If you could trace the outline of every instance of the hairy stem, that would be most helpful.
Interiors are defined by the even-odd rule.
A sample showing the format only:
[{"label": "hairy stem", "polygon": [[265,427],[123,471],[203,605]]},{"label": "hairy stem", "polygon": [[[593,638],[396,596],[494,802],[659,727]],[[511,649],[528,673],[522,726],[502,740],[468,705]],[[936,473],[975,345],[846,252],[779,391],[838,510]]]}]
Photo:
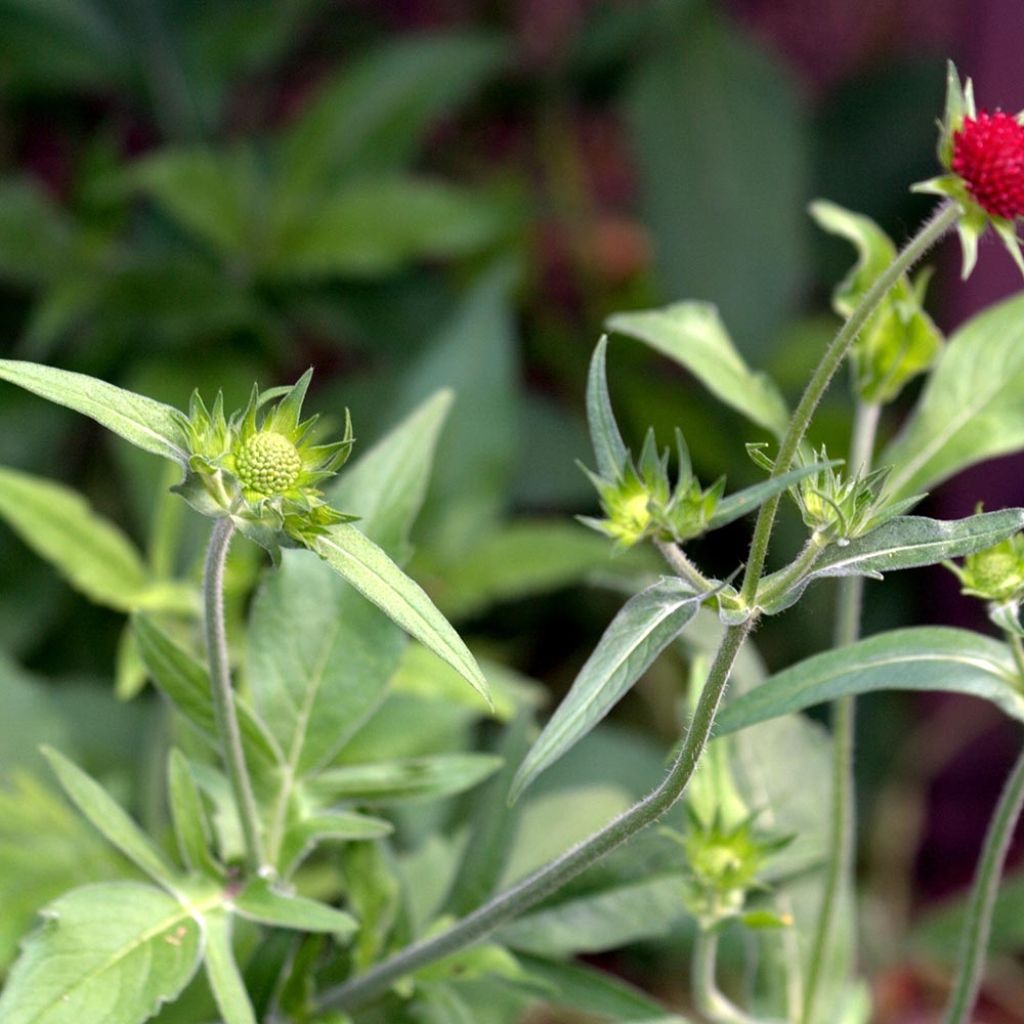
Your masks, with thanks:
[{"label": "hairy stem", "polygon": [[[845,695],[834,702],[832,710],[833,742],[833,789],[825,883],[811,947],[806,994],[801,1022],[807,1024],[813,1020],[824,967],[833,941],[837,912],[844,893],[851,892],[856,828],[854,766],[855,729],[856,719],[854,697]],[[857,401],[847,472],[851,475],[865,475],[871,471],[880,413],[879,404]],[[841,579],[838,585],[834,645],[842,647],[855,642],[860,636],[864,578],[857,576]]]},{"label": "hairy stem", "polygon": [[710,591],[714,589],[715,585],[712,581],[706,578],[687,556],[678,544],[660,540],[656,540],[655,545],[667,563],[678,576],[693,587],[697,592]]},{"label": "hairy stem", "polygon": [[1024,750],[1022,750],[1007,780],[988,828],[972,889],[961,945],[959,968],[954,988],[943,1020],[944,1024],[967,1024],[982,981],[994,907],[998,895],[1004,864],[1017,821],[1024,806]]},{"label": "hairy stem", "polygon": [[662,783],[650,794],[599,831],[486,903],[444,932],[414,944],[353,979],[324,993],[319,1006],[346,1009],[354,1008],[387,991],[392,983],[421,967],[473,943],[553,893],[586,868],[663,815],[680,798],[690,780],[706,744],[736,656],[752,624],[752,620],[727,629],[710,670],[679,755]]},{"label": "hairy stem", "polygon": [[264,865],[261,831],[256,803],[245,760],[232,689],[223,610],[223,582],[225,562],[234,530],[230,517],[216,519],[212,532],[206,557],[203,586],[206,639],[214,713],[221,752],[241,823],[245,847],[246,866],[250,872],[258,872]]},{"label": "hairy stem", "polygon": [[[790,469],[818,404],[852,344],[867,320],[892,286],[927,253],[929,249],[954,227],[961,215],[957,204],[943,204],[899,253],[894,261],[875,281],[865,294],[857,308],[842,326],[829,346],[806,387],[791,420],[773,467],[772,478],[778,477]],[[762,505],[756,522],[749,556],[741,590],[742,597],[749,604],[753,603],[757,586],[763,572],[771,535],[782,495],[775,495]]]}]

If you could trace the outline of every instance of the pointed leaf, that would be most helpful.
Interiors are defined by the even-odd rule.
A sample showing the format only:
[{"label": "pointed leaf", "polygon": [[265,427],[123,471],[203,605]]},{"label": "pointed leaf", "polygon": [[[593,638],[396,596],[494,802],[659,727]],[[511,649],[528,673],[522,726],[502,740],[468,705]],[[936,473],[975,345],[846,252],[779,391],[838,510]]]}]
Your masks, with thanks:
[{"label": "pointed leaf", "polygon": [[96,602],[121,611],[129,611],[147,604],[147,591],[152,582],[148,571],[133,544],[114,524],[98,516],[76,492],[60,484],[6,468],[0,468],[0,515],[29,546],[50,563],[77,589]]},{"label": "pointed leaf", "polygon": [[168,763],[168,792],[171,815],[180,854],[188,870],[200,872],[212,878],[219,878],[223,874],[211,852],[210,835],[206,814],[198,787],[192,775],[186,758],[178,749],[171,748]]},{"label": "pointed leaf", "polygon": [[410,800],[440,798],[463,792],[477,785],[501,766],[501,759],[492,755],[467,753],[440,755],[394,761],[336,767],[322,772],[308,783],[309,791],[331,800],[384,804]]},{"label": "pointed leaf", "polygon": [[994,639],[965,630],[941,627],[918,627],[885,632],[840,649],[813,656],[772,677],[754,689],[728,704],[718,716],[716,731],[723,734],[849,694],[853,695],[880,690],[931,690],[962,693],[990,700],[1012,718],[1024,721],[1024,693],[1009,648]]},{"label": "pointed leaf", "polygon": [[611,405],[607,382],[606,367],[607,335],[603,335],[596,346],[589,368],[586,398],[587,418],[599,476],[613,481],[622,469],[627,457],[627,450],[618,428]]},{"label": "pointed leaf", "polygon": [[490,700],[486,681],[474,658],[454,629],[432,603],[426,593],[391,560],[384,551],[350,524],[338,524],[314,541],[314,550],[330,566],[404,630],[450,664],[475,688]]},{"label": "pointed leaf", "polygon": [[747,367],[726,332],[715,307],[704,303],[682,302],[659,309],[614,315],[605,322],[608,330],[624,334],[641,341],[677,362],[700,380],[714,395],[758,425],[779,436],[786,431],[789,418],[785,403],[774,383],[764,373],[755,373]]},{"label": "pointed leaf", "polygon": [[455,397],[450,389],[442,388],[427,398],[343,473],[327,491],[330,502],[335,507],[359,516],[361,529],[402,565],[410,554],[409,534],[426,494],[434,451]]},{"label": "pointed leaf", "polygon": [[[145,616],[135,616],[133,626],[143,661],[154,683],[183,715],[190,720],[211,743],[218,744],[208,671],[201,663],[181,647],[151,619]],[[251,765],[269,767],[279,764],[283,758],[267,728],[246,703],[236,693],[235,702],[246,755]]]},{"label": "pointed leaf", "polygon": [[140,1024],[181,992],[199,967],[203,937],[199,923],[177,900],[148,885],[133,883],[104,883],[79,888],[59,898],[43,911],[44,923],[26,941],[0,998],[0,1018],[7,1024],[80,1024],[103,1021],[107,1024]]},{"label": "pointed leaf", "polygon": [[533,779],[591,731],[607,714],[658,656],[692,619],[707,594],[697,594],[676,577],[661,577],[656,583],[629,599],[606,630],[594,651],[581,670],[568,693],[549,721],[520,767],[510,791],[509,800],[514,802]]},{"label": "pointed leaf", "polygon": [[[796,585],[764,605],[766,613],[776,614],[795,603],[811,581],[822,578],[860,575],[878,578],[885,572],[926,566],[982,550],[995,544],[1024,528],[1024,509],[1014,508],[948,521],[912,516],[899,516],[844,546],[833,545],[826,549],[809,574]],[[766,578],[763,586],[768,590],[778,573]]]},{"label": "pointed leaf", "polygon": [[157,882],[174,891],[180,882],[179,874],[163,853],[119,805],[97,782],[54,749],[45,746],[42,751],[49,762],[67,796],[103,836]]},{"label": "pointed leaf", "polygon": [[803,466],[739,491],[719,501],[708,524],[708,530],[718,529],[753,511],[770,498],[807,476],[819,471],[829,465],[840,465],[839,460],[830,463],[818,462]]},{"label": "pointed leaf", "polygon": [[989,308],[971,319],[950,338],[923,390],[915,411],[898,435],[880,455],[879,465],[891,464],[894,468],[885,489],[895,496],[910,496],[931,488],[966,467],[1024,447],[1024,404],[1019,400],[1024,386],[1024,295],[1018,295]]},{"label": "pointed leaf", "polygon": [[258,1024],[242,977],[235,959],[231,941],[231,919],[221,911],[213,911],[205,917],[205,945],[204,956],[206,975],[224,1024]]},{"label": "pointed leaf", "polygon": [[273,888],[266,880],[256,879],[232,900],[235,911],[245,918],[264,924],[310,932],[328,933],[340,938],[347,938],[355,932],[357,927],[355,919],[349,914],[313,900],[284,893]]},{"label": "pointed leaf", "polygon": [[84,414],[143,450],[162,456],[183,465],[187,460],[186,442],[177,418],[177,409],[86,375],[29,362],[0,359],[0,377],[54,403]]},{"label": "pointed leaf", "polygon": [[393,826],[389,821],[350,811],[333,811],[308,816],[289,826],[281,845],[281,851],[278,859],[283,877],[289,877],[301,863],[321,842],[358,842],[381,838],[393,833]]},{"label": "pointed leaf", "polygon": [[[303,774],[330,761],[375,710],[399,662],[406,641],[400,629],[313,555],[304,551],[284,551],[280,570],[267,576],[252,607],[247,668],[253,702],[287,755],[286,788]],[[328,492],[333,506],[359,515],[361,529],[399,562],[409,555],[408,534],[423,501],[430,476],[435,446],[450,405],[450,392],[435,392],[344,472]]]}]

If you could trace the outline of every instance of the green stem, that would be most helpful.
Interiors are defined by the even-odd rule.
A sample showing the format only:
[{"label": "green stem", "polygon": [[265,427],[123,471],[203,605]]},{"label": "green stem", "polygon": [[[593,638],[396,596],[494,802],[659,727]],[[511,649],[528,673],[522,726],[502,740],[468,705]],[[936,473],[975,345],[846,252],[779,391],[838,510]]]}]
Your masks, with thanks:
[{"label": "green stem", "polygon": [[679,755],[662,783],[650,794],[592,836],[545,865],[441,933],[411,945],[357,977],[324,993],[319,1006],[350,1010],[385,992],[394,982],[420,968],[473,943],[553,893],[600,858],[661,817],[679,799],[690,780],[706,744],[736,656],[752,625],[752,620],[727,628],[703,689]]},{"label": "green stem", "polygon": [[801,551],[791,563],[772,578],[770,584],[757,592],[756,599],[759,606],[766,607],[781,597],[792,587],[797,584],[813,569],[814,565],[829,542],[824,534],[816,531],[810,537]]},{"label": "green stem", "polygon": [[692,989],[697,1008],[701,1014],[716,1024],[755,1024],[754,1020],[719,991],[716,980],[716,966],[718,935],[716,931],[702,927],[696,936],[692,966]]},{"label": "green stem", "polygon": [[1024,806],[1024,751],[1023,749],[1006,782],[987,832],[973,885],[961,942],[960,964],[955,985],[943,1020],[944,1024],[966,1024],[977,997],[982,980],[994,906],[997,898],[1005,860],[1017,821]]},{"label": "green stem", "polygon": [[1004,631],[1004,635],[1010,647],[1019,675],[1021,683],[1024,683],[1024,643],[1019,635],[1013,632],[1008,631]]},{"label": "green stem", "polygon": [[[864,324],[892,286],[928,252],[958,221],[961,212],[956,204],[943,204],[899,253],[894,261],[875,281],[833,339],[806,387],[791,420],[774,463],[772,478],[778,477],[790,469],[818,404]],[[741,593],[747,604],[752,604],[764,567],[771,535],[781,496],[775,495],[762,505],[756,522]]]},{"label": "green stem", "polygon": [[257,872],[265,865],[258,811],[245,760],[232,689],[223,610],[223,582],[225,562],[234,530],[231,518],[224,517],[216,520],[212,531],[206,558],[203,585],[206,639],[214,713],[222,754],[242,828],[245,845],[246,866],[250,872]]},{"label": "green stem", "polygon": [[710,591],[715,588],[715,583],[706,578],[690,560],[678,544],[664,541],[656,540],[655,545],[667,563],[679,577],[689,584],[698,592]]},{"label": "green stem", "polygon": [[[808,1024],[813,1020],[824,967],[833,941],[837,912],[844,893],[851,892],[856,828],[855,785],[853,767],[856,716],[853,696],[843,696],[834,702],[832,712],[833,740],[832,763],[833,789],[825,883],[811,947],[805,999],[801,1021]],[[871,470],[880,414],[879,404],[857,402],[847,470],[850,475],[867,475]],[[834,637],[834,647],[843,647],[856,641],[860,635],[864,578],[855,576],[839,580]]]}]

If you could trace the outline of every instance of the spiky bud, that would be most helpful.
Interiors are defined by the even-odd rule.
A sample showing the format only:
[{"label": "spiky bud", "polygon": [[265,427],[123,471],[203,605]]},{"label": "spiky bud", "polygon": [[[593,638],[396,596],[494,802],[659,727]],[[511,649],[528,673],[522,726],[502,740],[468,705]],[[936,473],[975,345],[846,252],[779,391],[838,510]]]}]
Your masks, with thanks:
[{"label": "spiky bud", "polygon": [[965,117],[961,126],[953,136],[952,170],[962,178],[970,195],[989,214],[1009,220],[1024,216],[1024,126],[1014,117],[998,110],[991,114],[983,111],[975,117]]}]

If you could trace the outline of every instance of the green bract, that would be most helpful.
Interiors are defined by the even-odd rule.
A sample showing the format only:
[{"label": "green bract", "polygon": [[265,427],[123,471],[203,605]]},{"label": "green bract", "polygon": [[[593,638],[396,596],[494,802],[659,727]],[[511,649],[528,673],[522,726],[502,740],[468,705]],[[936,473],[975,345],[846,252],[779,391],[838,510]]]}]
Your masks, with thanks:
[{"label": "green bract", "polygon": [[710,528],[713,515],[724,490],[725,478],[721,478],[704,491],[693,474],[688,451],[681,432],[677,430],[678,478],[674,488],[670,485],[668,471],[669,453],[667,449],[659,453],[652,430],[647,433],[638,463],[627,450],[620,468],[610,477],[598,475],[582,467],[598,491],[605,519],[580,516],[580,521],[612,538],[622,547],[629,547],[646,538],[680,542],[699,536]]},{"label": "green bract", "polygon": [[281,535],[303,544],[324,533],[328,526],[355,518],[329,507],[323,497],[319,486],[345,463],[354,442],[350,418],[346,412],[344,437],[336,443],[315,444],[317,416],[301,421],[301,408],[312,373],[310,369],[291,387],[260,392],[255,386],[246,409],[226,418],[220,393],[209,410],[198,393],[193,393],[188,416],[179,413],[188,451],[186,478],[175,490],[201,513],[216,517],[229,515],[243,533],[274,552]]}]

